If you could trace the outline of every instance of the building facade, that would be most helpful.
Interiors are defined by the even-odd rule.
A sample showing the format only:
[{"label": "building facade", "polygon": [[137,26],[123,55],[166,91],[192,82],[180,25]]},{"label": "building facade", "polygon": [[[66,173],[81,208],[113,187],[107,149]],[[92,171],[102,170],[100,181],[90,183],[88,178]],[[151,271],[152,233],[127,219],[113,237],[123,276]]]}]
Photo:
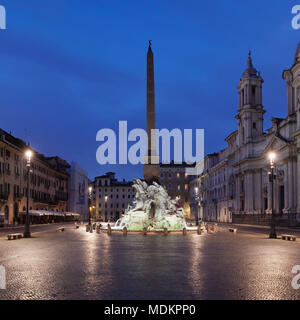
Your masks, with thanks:
[{"label": "building facade", "polygon": [[193,218],[190,214],[190,183],[193,177],[187,174],[186,171],[187,168],[195,167],[195,164],[190,165],[185,163],[179,164],[174,163],[174,160],[169,163],[160,163],[160,182],[167,190],[172,199],[179,199],[182,206],[186,214],[187,219]]},{"label": "building facade", "polygon": [[94,182],[92,184],[93,191],[92,192],[92,199],[91,214],[93,218],[98,219],[105,222],[110,221],[117,221],[125,211],[129,205],[133,202],[135,195],[135,189],[132,187],[133,183],[124,180],[119,182],[115,177],[115,173],[109,172],[104,175],[95,178]]},{"label": "building facade", "polygon": [[68,190],[69,195],[68,206],[68,211],[80,214],[85,221],[88,219],[88,192],[89,180],[85,171],[81,168],[74,162],[71,162],[71,165],[68,171],[70,177],[69,181]]},{"label": "building facade", "polygon": [[266,225],[270,223],[272,208],[271,182],[269,177],[270,165],[268,154],[275,152],[275,166],[276,178],[274,182],[274,211],[277,216],[277,223],[286,226],[300,226],[300,42],[296,51],[294,62],[291,68],[283,72],[283,78],[286,82],[287,94],[287,116],[283,118],[272,118],[272,127],[264,131],[263,126],[263,118],[265,111],[262,100],[262,88],[263,80],[259,72],[254,68],[250,52],[247,63],[247,67],[238,86],[238,112],[236,116],[237,124],[237,130],[233,132],[225,139],[227,143],[227,148],[215,154],[205,156],[203,173],[191,182],[191,203],[193,214],[198,215],[202,213],[204,220],[211,221],[219,221],[239,223],[262,224]]},{"label": "building facade", "polygon": [[[20,218],[18,213],[26,211],[27,185],[27,169],[24,154],[28,147],[25,142],[0,129],[0,211],[4,225],[18,223]],[[68,192],[68,182],[69,176],[67,172],[69,165],[67,162],[57,157],[48,158],[38,153],[31,149],[33,154],[31,165],[29,196],[29,210],[46,210],[63,212],[67,210]]]}]

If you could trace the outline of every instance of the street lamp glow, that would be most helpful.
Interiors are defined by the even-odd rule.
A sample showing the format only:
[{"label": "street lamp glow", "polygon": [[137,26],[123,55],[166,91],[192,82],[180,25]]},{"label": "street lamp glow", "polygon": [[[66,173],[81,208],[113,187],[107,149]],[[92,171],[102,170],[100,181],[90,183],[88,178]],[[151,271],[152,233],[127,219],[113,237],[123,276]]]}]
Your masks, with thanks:
[{"label": "street lamp glow", "polygon": [[92,187],[90,186],[88,189],[90,194],[92,191]]},{"label": "street lamp glow", "polygon": [[31,150],[27,150],[25,153],[25,155],[28,161],[30,161],[32,156],[32,151]]},{"label": "street lamp glow", "polygon": [[197,195],[198,192],[198,187],[195,187],[194,190]]},{"label": "street lamp glow", "polygon": [[269,154],[269,158],[271,162],[275,162],[274,161],[276,157],[276,154],[274,152],[270,152]]}]

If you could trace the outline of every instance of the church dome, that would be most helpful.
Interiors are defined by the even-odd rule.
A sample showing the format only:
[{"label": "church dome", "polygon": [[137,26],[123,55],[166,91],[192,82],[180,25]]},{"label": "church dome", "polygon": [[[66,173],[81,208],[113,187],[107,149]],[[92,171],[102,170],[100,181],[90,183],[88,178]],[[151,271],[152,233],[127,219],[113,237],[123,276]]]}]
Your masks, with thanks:
[{"label": "church dome", "polygon": [[300,62],[300,43],[299,41],[298,45],[295,55],[295,63]]}]

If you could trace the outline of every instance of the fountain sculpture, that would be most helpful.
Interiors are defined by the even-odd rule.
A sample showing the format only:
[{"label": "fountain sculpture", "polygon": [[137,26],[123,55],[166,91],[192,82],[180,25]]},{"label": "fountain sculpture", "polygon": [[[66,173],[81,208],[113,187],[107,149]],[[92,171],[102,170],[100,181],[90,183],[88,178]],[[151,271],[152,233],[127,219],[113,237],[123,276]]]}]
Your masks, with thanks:
[{"label": "fountain sculpture", "polygon": [[129,205],[124,214],[116,223],[112,228],[112,230],[122,230],[126,227],[127,231],[141,231],[146,229],[148,231],[162,231],[166,229],[170,231],[177,231],[185,229],[194,229],[196,228],[191,228],[186,225],[184,209],[179,206],[178,201],[171,199],[164,187],[155,182],[150,185],[147,184],[147,182],[136,179],[133,187],[136,191],[135,199],[131,205]]}]

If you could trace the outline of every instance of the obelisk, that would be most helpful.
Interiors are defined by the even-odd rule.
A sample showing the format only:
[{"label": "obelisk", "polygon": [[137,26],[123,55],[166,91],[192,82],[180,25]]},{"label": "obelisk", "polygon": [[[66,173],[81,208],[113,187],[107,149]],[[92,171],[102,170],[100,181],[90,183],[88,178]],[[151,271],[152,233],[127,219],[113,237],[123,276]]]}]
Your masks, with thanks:
[{"label": "obelisk", "polygon": [[157,154],[156,148],[155,133],[154,129],[156,128],[155,123],[155,97],[154,74],[154,67],[153,54],[151,46],[151,41],[149,41],[149,46],[147,54],[147,126],[148,144],[148,148],[147,154],[144,158],[144,177],[147,182],[151,183],[154,181],[159,182],[160,171],[159,162],[159,157]]}]

